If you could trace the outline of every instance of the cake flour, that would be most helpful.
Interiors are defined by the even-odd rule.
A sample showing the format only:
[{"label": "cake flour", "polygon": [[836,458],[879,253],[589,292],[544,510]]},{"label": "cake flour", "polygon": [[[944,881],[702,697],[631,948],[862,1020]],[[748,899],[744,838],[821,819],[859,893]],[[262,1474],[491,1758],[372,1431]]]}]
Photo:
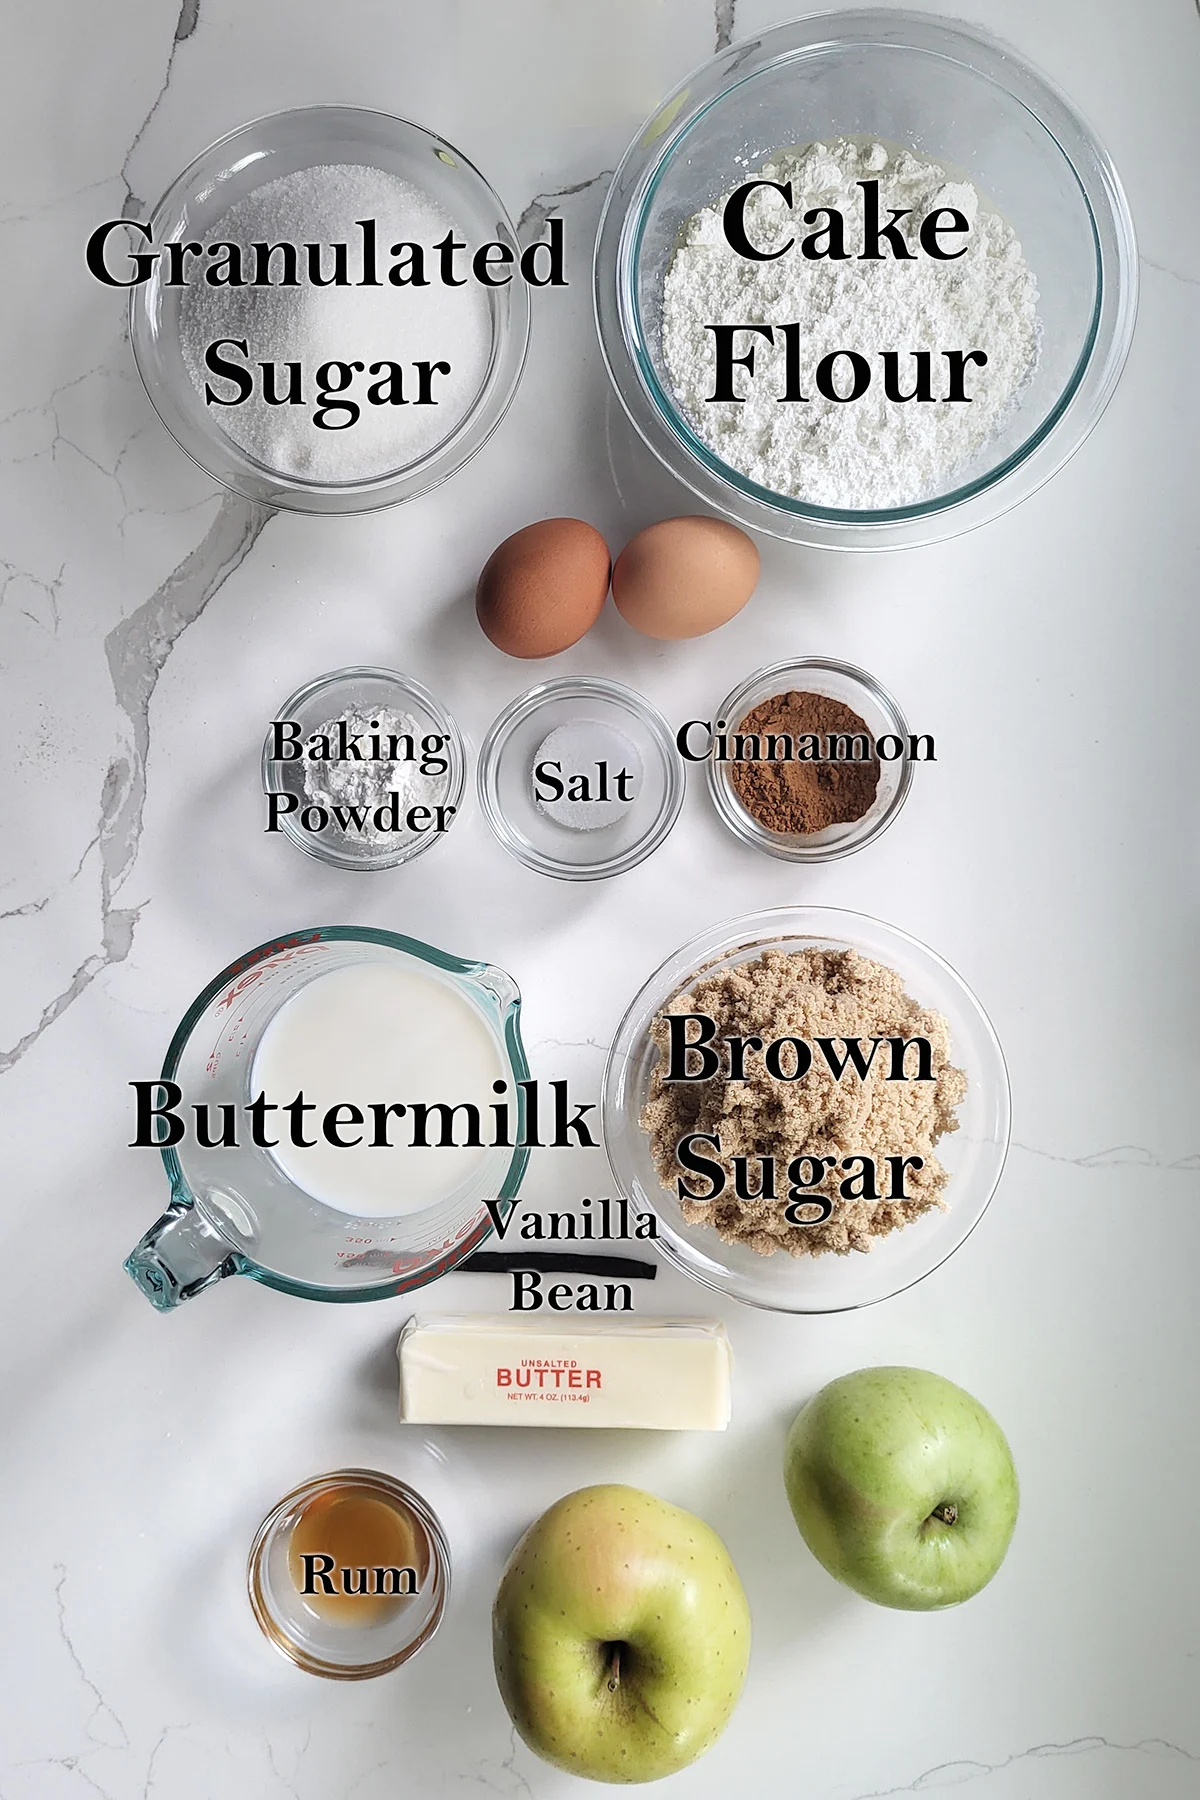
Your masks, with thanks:
[{"label": "cake flour", "polygon": [[[663,352],[677,400],[697,435],[728,465],[769,490],[832,509],[861,510],[909,505],[949,491],[997,433],[1032,372],[1038,353],[1037,286],[1012,227],[982,204],[974,187],[908,150],[840,139],[776,153],[759,172],[765,180],[792,184],[793,208],[771,189],[756,189],[745,206],[748,236],[764,252],[804,236],[803,213],[814,208],[835,208],[843,214],[847,248],[862,240],[864,198],[859,181],[878,179],[881,218],[889,208],[912,209],[902,227],[912,248],[921,218],[938,208],[957,208],[972,228],[953,244],[966,254],[941,262],[919,251],[911,261],[885,254],[878,260],[806,260],[797,246],[777,260],[758,262],[736,255],[723,234],[724,198],[688,220],[666,279],[663,300]],[[712,402],[715,369],[713,324],[781,324],[800,322],[808,401],[783,403],[785,346],[758,338],[739,340],[738,355],[754,344],[755,378],[735,370],[735,388],[746,400]],[[914,386],[913,351],[931,351],[935,396],[944,390],[944,350],[986,351],[988,364],[967,369],[968,402],[889,401],[884,395],[878,351],[898,351],[905,389]],[[826,354],[855,350],[872,362],[872,385],[857,402],[834,401],[817,394],[810,373]]]}]

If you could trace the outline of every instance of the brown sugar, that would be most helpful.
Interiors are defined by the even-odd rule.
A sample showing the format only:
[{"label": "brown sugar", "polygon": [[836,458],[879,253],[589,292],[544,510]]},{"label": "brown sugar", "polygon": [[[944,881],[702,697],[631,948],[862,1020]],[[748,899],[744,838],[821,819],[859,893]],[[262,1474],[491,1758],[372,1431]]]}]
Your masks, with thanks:
[{"label": "brown sugar", "polygon": [[[711,1202],[679,1198],[687,1222],[710,1225],[727,1242],[745,1244],[766,1257],[782,1250],[796,1256],[869,1250],[875,1238],[894,1232],[933,1208],[942,1208],[949,1174],[933,1152],[941,1137],[957,1128],[956,1110],[968,1091],[965,1075],[952,1064],[948,1022],[942,1014],[922,1007],[906,992],[900,973],[853,951],[806,948],[789,953],[775,949],[733,967],[699,972],[687,990],[674,995],[650,1029],[659,1054],[640,1119],[662,1185],[673,1193],[683,1171],[676,1155],[681,1141],[693,1133],[712,1134],[721,1144],[704,1152],[726,1172],[726,1190]],[[920,1156],[903,1199],[843,1198],[836,1169],[818,1187],[834,1204],[828,1220],[812,1225],[789,1222],[784,1199],[739,1199],[733,1190],[735,1159],[771,1156],[781,1170],[796,1156]],[[931,1080],[889,1080],[889,1065],[876,1055],[864,1078],[847,1066],[838,1080],[817,1056],[803,1079],[776,1079],[758,1056],[746,1063],[741,1080],[729,1080],[729,1038],[753,1036],[764,1042],[780,1039],[928,1040]],[[721,1069],[706,1081],[666,1082],[670,1014],[699,1014],[713,1020],[721,1050]]]},{"label": "brown sugar", "polygon": [[848,706],[834,698],[810,692],[786,691],[761,702],[737,726],[737,736],[756,738],[762,760],[730,762],[729,782],[744,807],[766,830],[783,835],[811,835],[861,819],[874,803],[880,782],[880,763],[866,722]]}]

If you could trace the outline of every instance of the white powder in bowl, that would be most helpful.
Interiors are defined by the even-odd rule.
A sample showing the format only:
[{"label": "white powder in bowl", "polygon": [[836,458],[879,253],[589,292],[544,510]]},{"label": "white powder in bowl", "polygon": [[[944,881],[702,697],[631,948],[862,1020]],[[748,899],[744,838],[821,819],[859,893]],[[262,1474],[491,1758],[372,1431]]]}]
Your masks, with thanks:
[{"label": "white powder in bowl", "polygon": [[[317,165],[267,182],[231,206],[207,232],[206,243],[348,245],[348,278],[353,283],[364,274],[359,220],[376,221],[380,286],[253,286],[210,285],[204,278],[206,265],[193,260],[181,301],[180,326],[183,358],[207,415],[225,435],[275,472],[310,482],[346,483],[379,479],[418,461],[450,436],[470,409],[486,379],[493,335],[487,293],[473,278],[455,287],[440,282],[435,244],[452,230],[461,239],[461,229],[427,194],[389,172],[363,165]],[[325,362],[363,363],[344,397],[359,402],[361,414],[353,425],[334,413],[335,430],[316,427],[317,372]],[[255,378],[255,390],[241,405],[205,404],[206,384],[227,401],[236,391],[232,381],[205,366],[209,346],[223,339],[246,340],[249,353],[223,352]],[[425,249],[427,287],[388,282],[391,246],[417,242]],[[372,363],[402,364],[404,403],[367,404]],[[304,402],[272,405],[265,396],[260,361],[276,363],[275,393],[290,393],[288,362],[301,364]],[[430,390],[437,404],[420,404],[416,361],[451,363],[450,374],[434,372]],[[325,248],[322,269],[333,272],[333,252]],[[272,262],[273,282],[280,282],[281,259]],[[254,273],[254,257],[247,256],[245,274]]]},{"label": "white powder in bowl", "polygon": [[[369,748],[374,737],[385,747],[393,737],[402,750],[412,749],[412,757],[354,760],[307,761],[302,772],[307,799],[334,814],[330,829],[344,837],[376,845],[396,843],[396,833],[376,823],[377,808],[391,809],[391,795],[396,794],[395,813],[402,819],[414,805],[434,809],[445,801],[449,789],[451,752],[448,740],[443,740],[440,749],[426,754],[423,741],[442,738],[440,733],[432,733],[410,714],[385,708],[366,713],[351,713],[320,725],[310,736],[337,743],[341,724],[349,739]],[[340,829],[334,808],[341,808],[352,822],[350,830]],[[400,831],[402,840],[414,835],[411,831]]]},{"label": "white powder in bowl", "polygon": [[[722,228],[725,198],[689,219],[664,284],[662,349],[678,403],[698,436],[729,466],[771,491],[831,509],[866,510],[909,505],[947,492],[1002,427],[1036,363],[1038,348],[1037,286],[1012,227],[982,204],[974,187],[908,150],[840,139],[776,153],[758,173],[765,180],[792,185],[792,207],[771,189],[756,189],[744,209],[749,239],[768,253],[795,239],[795,247],[774,261],[754,261],[734,253]],[[782,324],[799,323],[805,402],[777,400],[786,385],[786,343],[777,328],[774,346],[757,336],[738,336],[736,355],[754,347],[755,377],[735,369],[735,389],[745,401],[710,401],[715,379],[714,324]],[[864,181],[878,181],[880,220],[886,224],[890,209],[910,209],[901,227],[916,256],[900,261],[885,247],[879,260],[863,260]],[[818,394],[811,375],[824,356],[850,350],[869,359],[873,379],[860,400],[840,402]],[[879,352],[898,352],[904,392],[914,388],[914,351],[931,352],[934,401],[886,399]],[[943,246],[966,253],[944,262],[921,252],[917,235],[921,220],[938,208],[956,208],[971,228]],[[826,220],[804,221],[805,212],[835,208],[844,216],[847,260],[808,260],[799,242]],[[988,364],[966,370],[967,403],[945,401],[946,351],[984,350]],[[836,384],[847,392],[848,374],[842,358]]]},{"label": "white powder in bowl", "polygon": [[615,726],[599,720],[583,718],[569,721],[553,729],[539,746],[532,764],[538,805],[556,823],[573,830],[594,831],[613,825],[626,816],[642,789],[642,760],[635,745]]}]

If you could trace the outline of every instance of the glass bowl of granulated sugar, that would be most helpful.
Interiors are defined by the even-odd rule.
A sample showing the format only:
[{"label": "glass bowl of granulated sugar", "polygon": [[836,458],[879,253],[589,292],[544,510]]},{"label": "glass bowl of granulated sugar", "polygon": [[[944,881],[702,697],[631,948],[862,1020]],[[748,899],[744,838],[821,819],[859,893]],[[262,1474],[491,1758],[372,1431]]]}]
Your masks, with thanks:
[{"label": "glass bowl of granulated sugar", "polygon": [[[131,290],[130,333],[137,366],[156,410],[183,450],[226,487],[258,503],[297,511],[340,514],[375,510],[425,493],[461,468],[491,436],[516,393],[529,341],[529,303],[514,226],[490,184],[460,151],[417,124],[366,109],[323,106],[279,113],[246,124],[202,153],[174,182],[151,216],[149,239],[131,235],[130,252],[153,258],[149,279]],[[115,240],[106,257],[114,269],[121,261]]]},{"label": "glass bowl of granulated sugar", "polygon": [[617,1028],[602,1084],[605,1149],[619,1190],[633,1208],[655,1215],[660,1254],[699,1283],[762,1309],[811,1314],[849,1310],[879,1302],[924,1280],[956,1251],[978,1226],[1000,1182],[1011,1134],[1010,1089],[1002,1050],[979,1000],[940,955],[897,928],[865,915],[832,908],[777,908],[723,922],[690,941],[649,976]]},{"label": "glass bowl of granulated sugar", "polygon": [[729,47],[678,88],[634,141],[615,175],[597,240],[594,292],[600,341],[618,398],[645,443],[699,498],[751,528],[809,545],[866,550],[929,542],[971,529],[1027,497],[1068,459],[1100,417],[1125,363],[1136,315],[1137,255],[1129,209],[1109,157],[1066,99],[1011,51],[966,25],[901,11],[875,9],[808,16]]}]

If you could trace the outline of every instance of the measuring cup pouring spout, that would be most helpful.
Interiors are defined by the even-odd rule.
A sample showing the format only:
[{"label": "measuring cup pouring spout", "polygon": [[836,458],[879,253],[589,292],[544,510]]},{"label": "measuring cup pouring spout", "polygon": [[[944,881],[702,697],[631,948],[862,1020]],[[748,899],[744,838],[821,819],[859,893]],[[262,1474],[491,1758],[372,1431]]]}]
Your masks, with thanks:
[{"label": "measuring cup pouring spout", "polygon": [[[235,1273],[305,1298],[344,1303],[389,1297],[424,1286],[456,1266],[491,1234],[496,1206],[503,1220],[515,1202],[529,1160],[521,1129],[515,1146],[487,1148],[453,1177],[457,1185],[413,1198],[398,1179],[395,1193],[403,1197],[395,1216],[358,1215],[352,1205],[330,1204],[296,1179],[270,1149],[244,1143],[206,1146],[188,1137],[160,1150],[171,1193],[169,1208],[135,1247],[123,1266],[151,1304],[164,1313]],[[226,969],[198,996],[174,1035],[160,1080],[177,1084],[187,1103],[203,1103],[219,1118],[222,1105],[238,1116],[253,1097],[255,1055],[268,1027],[287,1003],[325,975],[370,967],[373,995],[389,983],[410,1002],[403,1021],[421,1055],[420,1032],[427,1017],[452,1022],[475,1041],[478,1063],[502,1081],[517,1100],[522,1128],[528,1067],[520,1033],[521,993],[507,972],[484,963],[465,961],[398,934],[365,928],[325,926],[260,945]],[[386,1189],[382,1206],[397,1204]]]}]

